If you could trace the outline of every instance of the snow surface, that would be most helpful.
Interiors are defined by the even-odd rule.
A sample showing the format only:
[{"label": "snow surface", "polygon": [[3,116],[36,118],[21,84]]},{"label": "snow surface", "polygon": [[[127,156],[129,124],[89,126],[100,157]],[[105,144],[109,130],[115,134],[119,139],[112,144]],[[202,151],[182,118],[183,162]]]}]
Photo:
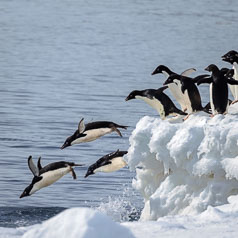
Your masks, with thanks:
[{"label": "snow surface", "polygon": [[[181,118],[170,121],[163,121],[157,118],[147,117],[142,118],[138,123],[130,138],[130,147],[126,159],[131,170],[136,170],[136,177],[133,181],[133,187],[142,194],[145,204],[139,222],[127,222],[117,223],[112,220],[109,213],[106,215],[99,211],[86,208],[71,208],[40,224],[28,227],[14,228],[0,228],[0,237],[46,238],[50,237],[85,238],[117,238],[126,237],[144,238],[173,237],[182,238],[191,237],[195,238],[206,237],[237,237],[238,231],[238,103],[231,106],[227,115],[217,115],[211,118],[204,113],[197,113],[189,117],[186,121],[181,123]],[[103,207],[98,210],[104,211],[109,209]]]},{"label": "snow surface", "polygon": [[161,119],[146,116],[139,121],[130,138],[130,146],[126,159],[131,170],[136,169],[136,177],[133,181],[133,187],[139,191],[144,198],[145,203],[140,220],[156,220],[161,217],[171,215],[196,215],[206,210],[208,206],[217,206],[227,203],[229,196],[238,194],[238,104],[234,104],[227,115],[217,115],[212,118],[202,112],[191,115],[185,122],[167,121],[162,121]]}]

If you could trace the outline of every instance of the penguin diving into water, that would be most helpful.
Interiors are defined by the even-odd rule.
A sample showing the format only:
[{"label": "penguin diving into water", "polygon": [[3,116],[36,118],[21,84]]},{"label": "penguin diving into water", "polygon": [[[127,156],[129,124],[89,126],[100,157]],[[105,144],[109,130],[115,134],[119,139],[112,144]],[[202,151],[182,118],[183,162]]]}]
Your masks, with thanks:
[{"label": "penguin diving into water", "polygon": [[[186,111],[187,110],[185,101],[184,96],[181,90],[181,82],[178,80],[174,79],[173,82],[167,84],[171,92],[171,93],[178,103],[179,103],[182,110],[182,111]],[[168,67],[163,65],[159,65],[152,73],[152,75],[159,74],[163,73],[162,74],[166,77],[166,79],[173,74],[177,74],[175,72],[171,71]],[[192,73],[196,71],[196,69],[192,68],[190,68],[181,73],[182,76],[188,76]]]},{"label": "penguin diving into water", "polygon": [[130,93],[125,100],[127,101],[133,99],[141,99],[151,106],[153,108],[158,112],[162,120],[163,120],[168,116],[184,115],[188,114],[178,109],[172,101],[163,91],[169,87],[167,86],[157,89],[135,90]]},{"label": "penguin diving into water", "polygon": [[[222,60],[228,62],[233,65],[233,72],[234,70],[233,79],[234,79],[238,81],[238,52],[232,50],[222,56]],[[229,87],[234,98],[234,101],[231,103],[233,104],[237,102],[238,102],[238,86],[236,85],[230,85],[229,83]]]},{"label": "penguin diving into water", "polygon": [[226,69],[220,70],[216,65],[212,64],[207,67],[204,69],[212,73],[213,74],[209,77],[204,77],[197,81],[198,86],[199,85],[203,83],[207,83],[210,84],[210,102],[213,116],[217,114],[223,114],[227,113],[228,105],[229,107],[228,92],[228,88],[227,84],[236,85],[238,84],[238,81],[237,81],[232,78],[230,78],[226,77],[227,73],[229,74],[229,71],[225,70]]},{"label": "penguin diving into water", "polygon": [[67,147],[72,145],[77,144],[94,141],[98,138],[114,131],[121,137],[122,137],[121,133],[118,129],[118,128],[127,129],[128,126],[125,126],[119,125],[113,122],[107,121],[99,121],[93,122],[86,124],[84,124],[84,119],[82,118],[79,123],[78,128],[73,135],[68,137],[62,146],[61,149],[63,149]]},{"label": "penguin diving into water", "polygon": [[73,179],[76,179],[76,175],[74,171],[73,167],[78,166],[83,166],[80,164],[76,164],[72,162],[67,162],[63,161],[51,163],[47,165],[42,168],[40,160],[41,160],[41,157],[38,158],[37,168],[33,162],[32,157],[33,156],[29,156],[28,161],[28,166],[34,176],[30,185],[26,187],[20,197],[21,198],[31,195],[37,191],[54,183],[62,177],[68,173],[72,173]]},{"label": "penguin diving into water", "polygon": [[104,156],[98,160],[93,164],[90,166],[89,167],[85,176],[85,178],[96,173],[97,172],[113,172],[118,170],[126,166],[127,164],[123,158],[124,155],[127,154],[127,151],[121,151],[117,150],[116,152],[111,153]]}]

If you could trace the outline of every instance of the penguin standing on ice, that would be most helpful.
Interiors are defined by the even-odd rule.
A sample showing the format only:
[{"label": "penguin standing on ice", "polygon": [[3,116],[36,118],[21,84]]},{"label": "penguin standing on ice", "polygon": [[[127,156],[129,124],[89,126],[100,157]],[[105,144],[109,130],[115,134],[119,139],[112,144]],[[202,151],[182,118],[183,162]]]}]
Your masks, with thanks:
[{"label": "penguin standing on ice", "polygon": [[83,166],[80,164],[76,164],[72,162],[68,162],[62,161],[49,164],[46,166],[42,168],[40,161],[41,157],[39,157],[38,162],[36,167],[32,160],[32,156],[29,156],[28,161],[28,166],[32,173],[33,173],[34,177],[30,185],[27,187],[25,189],[21,195],[20,198],[31,195],[42,188],[46,187],[54,183],[62,177],[68,173],[72,173],[73,179],[76,179],[76,175],[74,171],[73,167],[78,166]]},{"label": "penguin standing on ice", "polygon": [[198,76],[195,78],[193,79],[188,77],[176,74],[173,74],[168,77],[168,78],[164,83],[164,85],[167,85],[172,83],[175,81],[180,81],[181,89],[182,95],[183,93],[184,101],[185,105],[189,114],[197,111],[201,111],[204,110],[201,103],[201,97],[198,89],[194,82],[198,80],[196,78],[199,77],[208,76],[206,75]]},{"label": "penguin standing on ice", "polygon": [[[233,50],[231,51],[222,56],[222,60],[228,62],[233,65],[234,74],[232,78],[238,81],[238,52],[237,52]],[[234,102],[233,100],[232,104],[238,102],[238,86],[236,85],[229,85],[231,92],[234,98]]]},{"label": "penguin standing on ice", "polygon": [[210,101],[212,112],[213,115],[220,114],[225,114],[227,111],[229,105],[228,94],[228,88],[227,83],[234,85],[234,84],[238,84],[238,81],[235,80],[227,77],[223,74],[226,72],[225,70],[221,71],[216,65],[212,64],[206,68],[204,69],[212,73],[211,77],[205,77],[198,80],[197,84],[199,85],[203,83],[209,83],[210,85]]},{"label": "penguin standing on ice", "polygon": [[[187,110],[184,96],[181,90],[181,82],[178,80],[174,79],[174,81],[168,84],[167,84],[173,96],[180,105],[183,112]],[[177,74],[175,72],[171,71],[168,67],[163,65],[159,65],[152,73],[152,75],[158,74],[162,73],[166,78],[166,79],[173,74]],[[188,76],[192,73],[196,71],[196,69],[192,68],[190,68],[181,73],[182,76]]]},{"label": "penguin standing on ice", "polygon": [[78,128],[73,135],[68,137],[62,146],[61,149],[63,149],[69,146],[86,142],[90,142],[97,139],[98,138],[114,131],[117,132],[120,137],[122,137],[121,132],[117,129],[120,128],[127,129],[128,126],[124,126],[116,124],[116,123],[108,121],[98,121],[89,123],[85,125],[83,119],[79,122]]},{"label": "penguin standing on ice", "polygon": [[85,178],[96,173],[97,172],[113,172],[118,170],[122,168],[127,165],[127,164],[123,158],[124,155],[127,154],[127,151],[121,151],[117,150],[116,152],[111,153],[104,156],[98,160],[93,164],[90,166],[89,167],[85,176]]},{"label": "penguin standing on ice", "polygon": [[125,100],[127,101],[133,99],[141,99],[151,106],[153,108],[158,112],[162,120],[163,120],[168,116],[183,115],[187,115],[187,113],[185,113],[177,108],[169,97],[164,93],[162,92],[169,86],[166,86],[158,89],[133,90],[130,94],[129,94]]}]

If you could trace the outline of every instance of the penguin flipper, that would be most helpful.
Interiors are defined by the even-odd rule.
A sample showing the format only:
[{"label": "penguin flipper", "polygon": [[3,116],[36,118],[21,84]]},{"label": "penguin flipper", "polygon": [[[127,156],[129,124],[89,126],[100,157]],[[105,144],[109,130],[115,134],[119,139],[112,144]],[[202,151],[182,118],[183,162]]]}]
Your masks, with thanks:
[{"label": "penguin flipper", "polygon": [[79,123],[78,126],[78,130],[80,134],[84,132],[85,130],[84,118],[82,118]]},{"label": "penguin flipper", "polygon": [[206,77],[202,78],[197,81],[197,85],[203,84],[204,83],[208,83],[208,84],[212,83],[213,79],[212,81],[212,77]]},{"label": "penguin flipper", "polygon": [[196,83],[201,79],[206,78],[211,76],[207,74],[202,74],[204,75],[199,75],[193,78],[192,80],[195,84]]},{"label": "penguin flipper", "polygon": [[77,179],[76,173],[75,172],[73,168],[71,168],[71,172],[73,179]]},{"label": "penguin flipper", "polygon": [[41,162],[41,157],[39,157],[38,160],[37,164],[38,170],[41,170],[42,169]]},{"label": "penguin flipper", "polygon": [[238,85],[238,80],[236,80],[232,78],[225,78],[227,79],[227,83],[231,85]]},{"label": "penguin flipper", "polygon": [[167,84],[166,86],[164,86],[160,88],[159,87],[156,91],[157,93],[161,93],[166,89],[168,88]]},{"label": "penguin flipper", "polygon": [[183,76],[188,76],[192,73],[196,71],[196,69],[194,68],[190,68],[188,69],[187,69],[180,74]]},{"label": "penguin flipper", "polygon": [[32,159],[32,156],[29,156],[28,159],[28,166],[34,176],[39,176],[39,170],[35,165]]},{"label": "penguin flipper", "polygon": [[122,136],[122,135],[120,131],[115,127],[113,127],[113,131],[115,131],[121,138]]}]

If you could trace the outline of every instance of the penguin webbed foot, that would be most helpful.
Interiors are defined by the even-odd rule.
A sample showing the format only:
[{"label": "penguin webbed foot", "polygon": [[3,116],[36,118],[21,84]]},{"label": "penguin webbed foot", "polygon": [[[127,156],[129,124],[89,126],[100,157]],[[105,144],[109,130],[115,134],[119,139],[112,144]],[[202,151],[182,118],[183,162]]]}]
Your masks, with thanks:
[{"label": "penguin webbed foot", "polygon": [[122,135],[120,131],[115,127],[113,129],[121,138],[122,136]]},{"label": "penguin webbed foot", "polygon": [[73,179],[75,179],[73,180],[77,179],[77,177],[75,172],[73,168],[70,169]]},{"label": "penguin webbed foot", "polygon": [[233,100],[235,101],[232,101],[230,105],[232,105],[238,102],[238,100]]}]

